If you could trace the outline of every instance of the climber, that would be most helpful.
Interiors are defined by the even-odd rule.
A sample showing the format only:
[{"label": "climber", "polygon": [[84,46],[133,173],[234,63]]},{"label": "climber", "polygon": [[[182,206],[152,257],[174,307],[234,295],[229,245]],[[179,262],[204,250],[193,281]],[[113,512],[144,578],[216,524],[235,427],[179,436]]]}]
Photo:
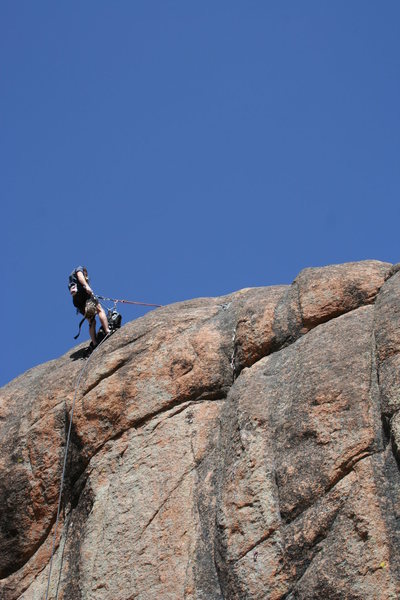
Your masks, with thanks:
[{"label": "climber", "polygon": [[110,331],[108,321],[104,310],[94,294],[89,284],[89,280],[86,267],[78,266],[74,270],[69,277],[68,287],[73,299],[73,303],[77,310],[89,321],[89,331],[91,339],[91,348],[95,348],[98,343],[96,332],[96,313],[98,316],[105,335],[109,335]]}]

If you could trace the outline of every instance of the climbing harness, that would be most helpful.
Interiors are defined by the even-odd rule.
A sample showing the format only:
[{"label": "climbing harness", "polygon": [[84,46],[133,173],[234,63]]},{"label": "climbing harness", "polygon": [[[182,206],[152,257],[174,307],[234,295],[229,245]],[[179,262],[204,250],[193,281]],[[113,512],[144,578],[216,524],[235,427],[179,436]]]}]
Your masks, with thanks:
[{"label": "climbing harness", "polygon": [[[53,536],[51,556],[49,566],[49,570],[45,600],[48,600],[48,597],[50,585],[53,560],[55,551],[56,538],[60,515],[65,477],[67,460],[72,428],[74,410],[77,396],[81,380],[89,364],[92,357],[96,351],[111,334],[110,332],[95,348],[86,360],[84,365],[79,375],[76,386],[70,413],[70,419],[66,442],[63,466],[58,502],[57,513],[55,524],[55,528]],[[57,590],[57,595],[55,600],[57,600],[58,594]]]}]

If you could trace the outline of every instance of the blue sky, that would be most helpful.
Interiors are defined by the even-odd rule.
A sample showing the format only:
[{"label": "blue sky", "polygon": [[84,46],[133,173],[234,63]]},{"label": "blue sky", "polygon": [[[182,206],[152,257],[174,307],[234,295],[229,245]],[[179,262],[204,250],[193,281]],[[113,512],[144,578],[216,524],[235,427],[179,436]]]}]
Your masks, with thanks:
[{"label": "blue sky", "polygon": [[[41,362],[60,356],[73,346],[78,321],[66,287],[68,274],[78,264],[87,264],[94,289],[98,294],[164,304],[201,296],[222,295],[241,288],[291,282],[301,268],[373,258],[391,262],[398,262],[400,176],[399,172],[400,4],[394,1],[340,0],[235,1],[143,0],[70,2],[5,0],[0,4],[0,139],[2,218],[1,238],[3,335],[0,385]],[[124,322],[145,314],[142,309],[122,307]],[[81,340],[89,339],[86,325]]]}]

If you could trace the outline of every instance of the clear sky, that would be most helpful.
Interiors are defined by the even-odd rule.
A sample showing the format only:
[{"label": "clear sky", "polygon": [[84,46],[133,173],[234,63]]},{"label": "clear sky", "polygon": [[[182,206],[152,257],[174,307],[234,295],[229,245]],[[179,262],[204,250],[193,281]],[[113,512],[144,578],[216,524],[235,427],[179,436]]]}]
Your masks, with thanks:
[{"label": "clear sky", "polygon": [[[302,268],[371,258],[398,263],[399,214],[400,78],[399,0],[273,0],[114,0],[57,1],[3,0],[0,5],[0,156],[2,293],[1,298],[2,332],[1,385],[31,367],[67,352],[73,345],[78,322],[67,288],[67,276],[77,264],[86,264],[97,294],[164,304],[201,296],[217,296],[246,287],[290,283]],[[125,323],[143,314],[143,310],[126,306],[121,309]],[[89,339],[86,324],[80,340]]]}]

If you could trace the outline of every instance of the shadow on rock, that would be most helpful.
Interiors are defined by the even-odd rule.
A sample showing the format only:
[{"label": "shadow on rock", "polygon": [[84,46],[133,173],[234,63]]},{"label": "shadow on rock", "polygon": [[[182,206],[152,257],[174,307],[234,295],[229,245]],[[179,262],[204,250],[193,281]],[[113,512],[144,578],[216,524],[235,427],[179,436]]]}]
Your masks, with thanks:
[{"label": "shadow on rock", "polygon": [[87,358],[89,356],[90,352],[90,348],[88,347],[84,348],[82,348],[79,350],[75,352],[70,355],[71,360],[75,361],[81,359]]}]

